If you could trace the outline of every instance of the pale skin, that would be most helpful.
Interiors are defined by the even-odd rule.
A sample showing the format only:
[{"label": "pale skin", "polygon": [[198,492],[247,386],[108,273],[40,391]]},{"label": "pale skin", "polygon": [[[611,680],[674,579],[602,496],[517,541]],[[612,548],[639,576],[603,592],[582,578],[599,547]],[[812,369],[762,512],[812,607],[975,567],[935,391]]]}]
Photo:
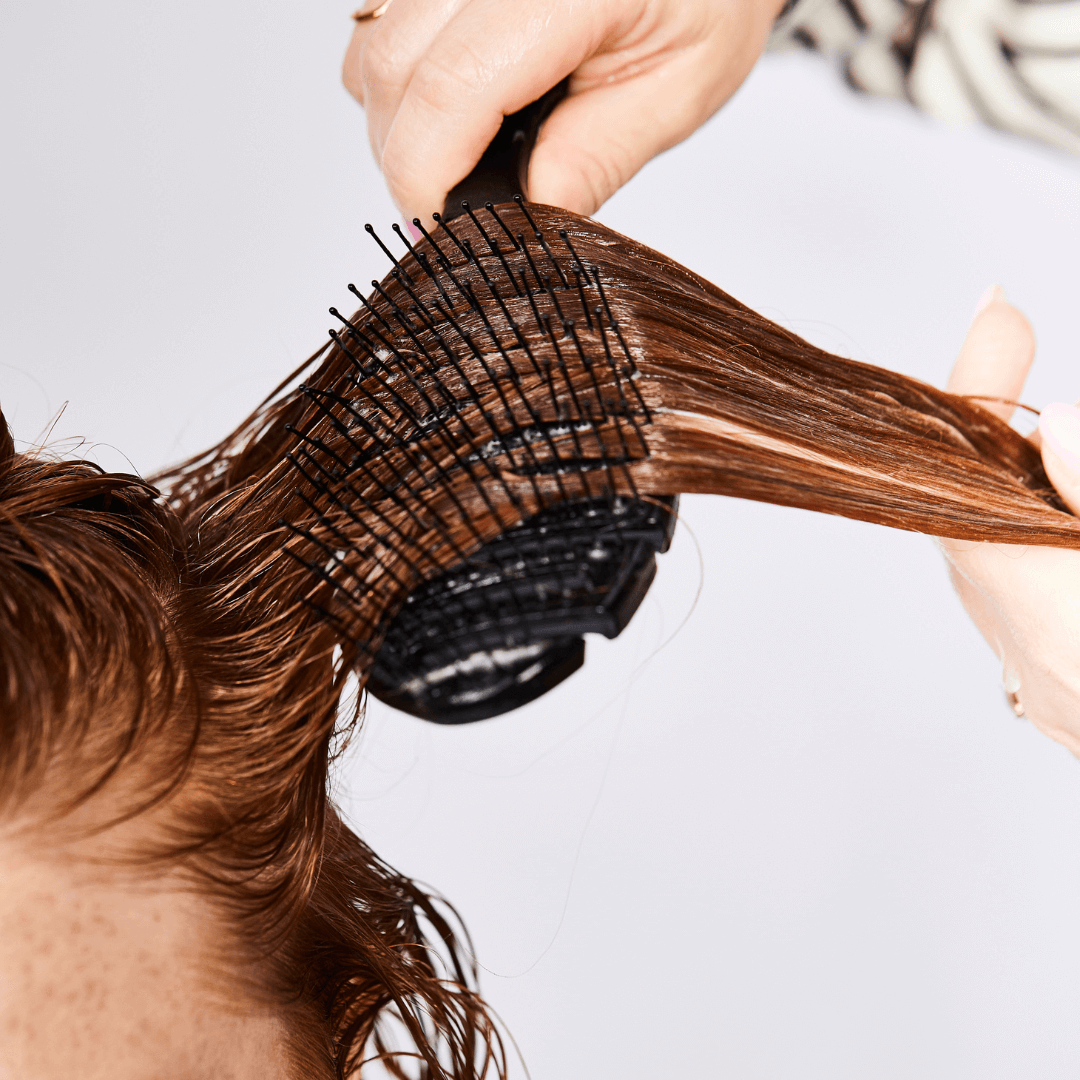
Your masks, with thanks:
[{"label": "pale skin", "polygon": [[[758,59],[782,2],[762,0],[393,0],[380,18],[358,22],[344,61],[342,80],[366,111],[370,143],[395,200],[407,219],[441,210],[447,191],[470,171],[506,114],[518,110],[569,74],[570,94],[546,123],[531,159],[528,197],[590,215],[652,157],[687,137],[729,99]],[[942,540],[941,544],[962,602],[1002,662],[1004,687],[1038,728],[1080,756],[1080,551],[1036,547],[1020,548]],[[1023,316],[996,292],[976,318],[951,375],[950,391],[1018,401],[1034,354],[1034,335]],[[1080,411],[1066,404],[1044,409],[1040,437],[1046,472],[1068,506],[1080,515]],[[989,402],[987,407],[1008,420],[1013,407]]]},{"label": "pale skin", "polygon": [[689,136],[732,96],[759,57],[783,0],[395,0],[380,18],[358,23],[343,64],[344,85],[366,108],[370,144],[396,202],[407,220],[442,210],[447,191],[470,171],[508,113],[515,112],[570,75],[569,95],[546,122],[531,159],[528,181],[529,198],[590,215],[654,156]]},{"label": "pale skin", "polygon": [[[272,1012],[251,999],[224,963],[238,952],[207,900],[195,894],[173,871],[133,872],[93,864],[109,836],[56,846],[49,838],[65,831],[61,827],[0,839],[0,1080],[288,1080],[287,1051],[282,1025]],[[112,853],[130,847],[131,836],[125,834]]]}]

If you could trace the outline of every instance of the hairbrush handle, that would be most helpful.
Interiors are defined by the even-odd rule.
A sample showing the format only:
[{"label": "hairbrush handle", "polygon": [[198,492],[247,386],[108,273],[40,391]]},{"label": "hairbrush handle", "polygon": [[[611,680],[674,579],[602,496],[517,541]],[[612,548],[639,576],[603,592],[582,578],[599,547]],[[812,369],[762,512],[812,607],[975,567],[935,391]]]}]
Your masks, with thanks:
[{"label": "hairbrush handle", "polygon": [[473,170],[448,193],[442,216],[444,221],[451,221],[464,213],[463,201],[476,209],[488,203],[497,204],[511,201],[517,196],[527,197],[527,180],[530,157],[542,125],[554,109],[567,95],[569,79],[565,78],[538,99],[517,112],[505,117],[498,131]]}]

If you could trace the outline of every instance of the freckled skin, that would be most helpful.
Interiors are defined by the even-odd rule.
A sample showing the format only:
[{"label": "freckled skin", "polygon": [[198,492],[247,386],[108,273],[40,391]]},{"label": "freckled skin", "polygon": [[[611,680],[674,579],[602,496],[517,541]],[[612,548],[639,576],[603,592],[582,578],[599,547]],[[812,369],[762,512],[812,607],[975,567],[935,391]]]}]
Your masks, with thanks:
[{"label": "freckled skin", "polygon": [[240,988],[223,985],[221,957],[228,955],[229,944],[207,902],[163,876],[149,882],[77,867],[56,857],[40,858],[0,841],[0,1080],[287,1080],[286,1052],[280,1024],[266,1009],[248,1002]]}]

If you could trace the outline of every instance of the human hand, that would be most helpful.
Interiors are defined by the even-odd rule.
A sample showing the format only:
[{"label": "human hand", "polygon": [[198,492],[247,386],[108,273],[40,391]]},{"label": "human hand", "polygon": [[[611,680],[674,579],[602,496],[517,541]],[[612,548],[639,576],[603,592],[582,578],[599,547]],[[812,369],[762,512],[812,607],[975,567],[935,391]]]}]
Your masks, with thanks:
[{"label": "human hand", "polygon": [[470,172],[507,115],[518,110],[570,75],[569,94],[546,121],[532,155],[527,185],[530,199],[590,215],[653,156],[685,139],[729,99],[760,56],[782,0],[470,0],[395,0],[380,18],[358,22],[343,65],[343,82],[367,111],[369,140],[394,199],[408,219],[442,210],[447,192]]},{"label": "human hand", "polygon": [[[1036,727],[1080,756],[1080,550],[1002,545],[942,539],[938,541],[949,563],[951,579],[967,611],[1002,662],[1004,688],[1018,714],[1028,717]],[[1026,318],[996,288],[975,318],[946,387],[953,393],[1017,400],[1034,356],[1035,340]],[[1071,512],[1080,515],[1080,409],[1056,403],[1042,410],[1038,435],[1045,471]],[[988,400],[982,404],[1007,421],[1013,406]]]}]

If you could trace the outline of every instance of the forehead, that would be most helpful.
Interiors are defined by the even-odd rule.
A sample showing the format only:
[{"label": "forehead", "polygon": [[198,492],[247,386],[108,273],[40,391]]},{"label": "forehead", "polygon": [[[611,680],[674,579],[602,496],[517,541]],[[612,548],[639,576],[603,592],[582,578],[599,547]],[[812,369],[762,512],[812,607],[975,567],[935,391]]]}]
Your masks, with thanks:
[{"label": "forehead", "polygon": [[76,1075],[87,1080],[153,1080],[210,1080],[221,1076],[283,1078],[283,1042],[277,1020],[234,993],[231,1001],[221,992],[229,946],[207,901],[171,883],[109,879],[102,874],[74,873],[70,866],[31,859],[0,845],[0,871],[6,886],[0,894],[0,1077],[24,1080],[65,1080]]}]

